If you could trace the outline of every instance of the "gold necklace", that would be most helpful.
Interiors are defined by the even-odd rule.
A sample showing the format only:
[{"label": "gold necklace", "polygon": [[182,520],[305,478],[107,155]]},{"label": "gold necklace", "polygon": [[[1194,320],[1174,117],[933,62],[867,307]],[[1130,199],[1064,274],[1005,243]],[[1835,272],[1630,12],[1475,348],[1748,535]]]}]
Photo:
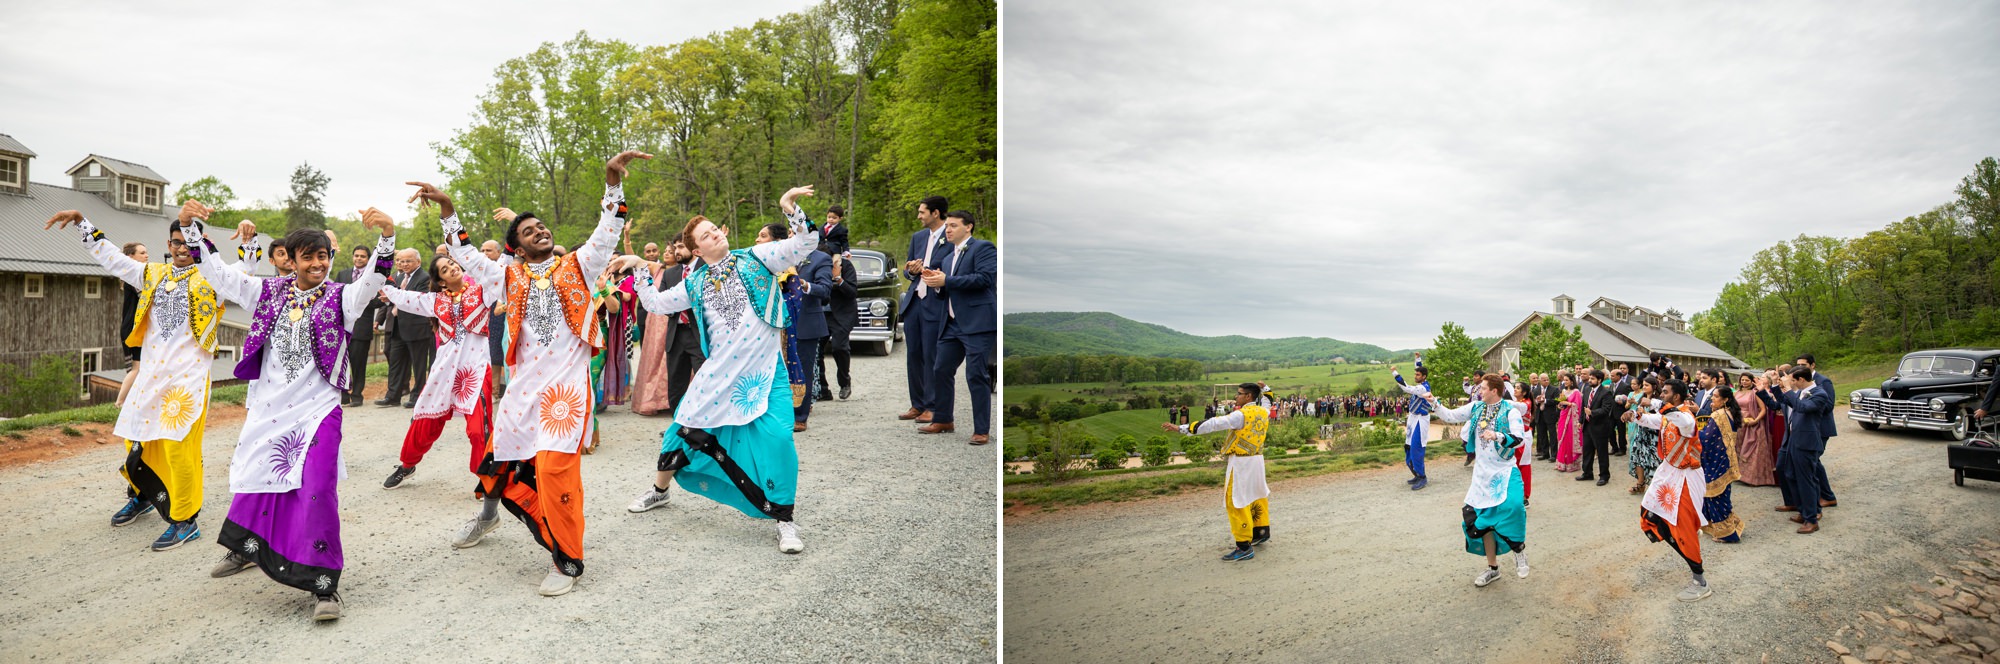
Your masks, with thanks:
[{"label": "gold necklace", "polygon": [[550,288],[552,284],[550,276],[559,264],[559,259],[555,259],[550,262],[550,267],[541,274],[536,274],[532,265],[524,264],[524,271],[534,278],[533,282],[535,287],[540,290],[546,290]]},{"label": "gold necklace", "polygon": [[[287,314],[289,319],[293,323],[299,322],[305,315],[305,309],[313,304],[324,291],[324,283],[306,291],[294,290],[292,296],[288,297],[288,304],[293,305]],[[305,302],[300,302],[296,299],[303,293]]]}]

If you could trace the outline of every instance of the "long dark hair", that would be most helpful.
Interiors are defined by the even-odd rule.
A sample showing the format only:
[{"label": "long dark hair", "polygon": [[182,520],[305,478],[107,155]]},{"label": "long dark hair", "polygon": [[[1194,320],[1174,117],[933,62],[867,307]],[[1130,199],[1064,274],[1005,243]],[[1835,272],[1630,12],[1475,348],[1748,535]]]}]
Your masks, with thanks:
[{"label": "long dark hair", "polygon": [[439,261],[444,260],[455,260],[450,256],[446,254],[438,254],[432,258],[427,269],[427,275],[430,280],[430,292],[443,292],[445,288],[440,276],[438,268]]},{"label": "long dark hair", "polygon": [[1716,387],[1715,395],[1724,399],[1731,418],[1732,428],[1740,429],[1744,419],[1740,404],[1735,400],[1733,390],[1725,385]]}]

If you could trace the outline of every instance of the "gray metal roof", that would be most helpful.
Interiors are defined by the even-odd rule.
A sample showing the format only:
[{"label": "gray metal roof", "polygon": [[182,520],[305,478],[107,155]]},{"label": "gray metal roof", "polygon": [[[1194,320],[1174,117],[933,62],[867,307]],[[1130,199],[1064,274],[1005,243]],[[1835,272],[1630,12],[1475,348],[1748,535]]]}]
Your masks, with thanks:
[{"label": "gray metal roof", "polygon": [[93,160],[100,162],[107,168],[120,175],[130,178],[154,182],[164,185],[168,182],[166,178],[145,165],[139,164],[95,154],[91,154],[64,173],[73,174],[81,167]]},{"label": "gray metal roof", "polygon": [[1586,318],[1631,340],[1648,351],[1689,356],[1729,360],[1736,363],[1742,362],[1724,351],[1692,335],[1664,327],[1651,327],[1641,322],[1619,322],[1615,319],[1594,314],[1585,314]]},{"label": "gray metal roof", "polygon": [[1650,355],[1614,334],[1596,325],[1584,325],[1580,318],[1570,318],[1554,313],[1535,312],[1500,336],[1500,340],[1482,351],[1482,357],[1492,353],[1501,347],[1501,342],[1513,335],[1515,330],[1535,322],[1540,317],[1553,318],[1568,329],[1582,329],[1582,338],[1590,347],[1592,351],[1611,361],[1647,361]]},{"label": "gray metal roof", "polygon": [[0,152],[7,152],[21,154],[30,157],[39,156],[17,140],[6,134],[0,134]]},{"label": "gray metal roof", "polygon": [[[10,241],[0,243],[0,271],[110,277],[110,273],[91,258],[76,229],[45,230],[42,225],[59,211],[73,209],[81,212],[113,243],[136,241],[146,244],[155,257],[163,257],[171,213],[165,210],[157,214],[132,212],[116,208],[98,196],[64,187],[30,182],[27,195],[0,195],[0,231],[4,231]],[[210,237],[226,259],[233,261],[237,243],[226,238],[231,229],[211,228]],[[249,320],[240,307],[227,307],[223,321],[247,326]],[[260,263],[257,274],[267,276],[274,274],[268,262]]]}]

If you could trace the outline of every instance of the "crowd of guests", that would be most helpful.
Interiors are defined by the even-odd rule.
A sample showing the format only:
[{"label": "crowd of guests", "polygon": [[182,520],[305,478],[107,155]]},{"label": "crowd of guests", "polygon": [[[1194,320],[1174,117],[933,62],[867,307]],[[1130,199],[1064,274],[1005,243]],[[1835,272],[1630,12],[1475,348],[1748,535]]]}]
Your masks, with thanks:
[{"label": "crowd of guests", "polygon": [[[1275,422],[1298,417],[1315,418],[1328,421],[1334,418],[1361,417],[1404,417],[1408,412],[1409,406],[1405,399],[1380,396],[1327,396],[1318,397],[1293,396],[1273,400],[1268,409],[1268,417]],[[1176,424],[1191,424],[1197,420],[1193,418],[1191,407],[1184,404],[1168,405],[1169,422]],[[1214,401],[1204,405],[1202,420],[1232,413],[1235,408],[1234,401]]]}]

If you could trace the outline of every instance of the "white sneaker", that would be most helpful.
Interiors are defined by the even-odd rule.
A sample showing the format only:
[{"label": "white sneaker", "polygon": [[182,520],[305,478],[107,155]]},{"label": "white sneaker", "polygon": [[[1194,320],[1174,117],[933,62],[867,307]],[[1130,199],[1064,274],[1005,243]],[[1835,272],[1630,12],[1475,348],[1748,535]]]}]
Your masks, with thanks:
[{"label": "white sneaker", "polygon": [[646,491],[636,498],[627,508],[630,513],[641,513],[668,504],[669,494],[665,492],[656,492],[650,486]]},{"label": "white sneaker", "polygon": [[1517,577],[1525,579],[1529,576],[1530,569],[1527,557],[1524,552],[1517,552],[1514,554]]},{"label": "white sneaker", "polygon": [[484,537],[498,527],[500,520],[497,515],[493,520],[482,520],[476,517],[467,521],[461,528],[451,544],[455,548],[469,548],[476,545],[482,541]]},{"label": "white sneaker", "polygon": [[1489,569],[1480,573],[1473,581],[1475,587],[1485,587],[1498,579],[1501,576],[1497,570]]},{"label": "white sneaker", "polygon": [[798,529],[794,522],[781,520],[778,524],[779,538],[778,548],[782,553],[795,554],[802,552],[805,545],[798,535]]},{"label": "white sneaker", "polygon": [[1690,584],[1680,591],[1677,597],[1680,601],[1687,602],[1694,602],[1705,598],[1711,595],[1712,591],[1708,585],[1690,581]]},{"label": "white sneaker", "polygon": [[576,577],[566,576],[560,569],[553,566],[551,571],[541,584],[538,592],[543,596],[553,597],[565,594],[573,589],[576,581]]}]

